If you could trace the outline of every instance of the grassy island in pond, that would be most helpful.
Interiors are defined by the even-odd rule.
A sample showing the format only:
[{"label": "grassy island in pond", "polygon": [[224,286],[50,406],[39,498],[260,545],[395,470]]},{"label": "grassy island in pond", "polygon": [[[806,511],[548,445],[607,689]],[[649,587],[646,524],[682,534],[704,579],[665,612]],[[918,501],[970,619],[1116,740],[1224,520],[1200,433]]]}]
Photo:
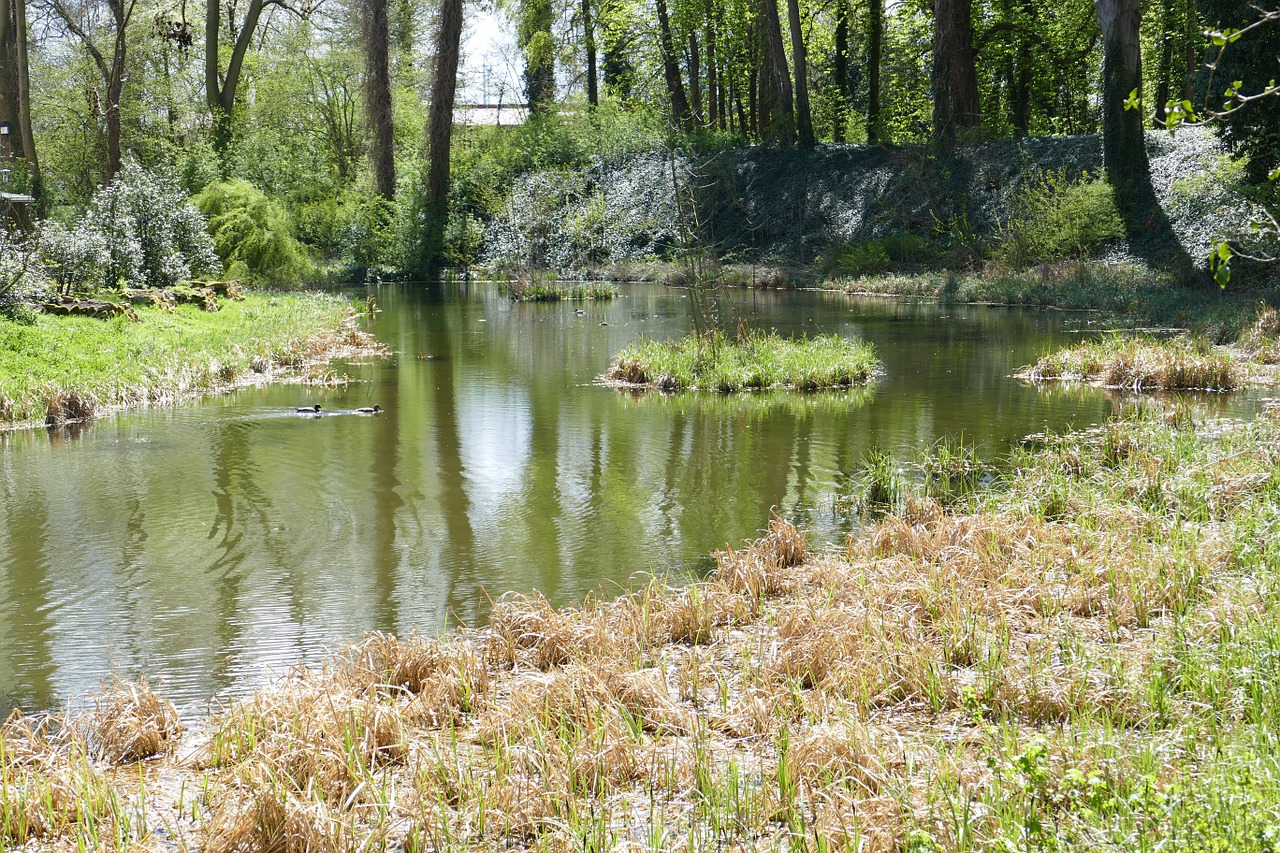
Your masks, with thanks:
[{"label": "grassy island in pond", "polygon": [[643,341],[620,352],[606,376],[607,380],[624,385],[655,388],[667,392],[686,390],[709,390],[727,393],[740,391],[788,388],[805,391],[848,387],[867,383],[880,371],[880,364],[870,343],[829,335],[800,339],[786,339],[776,333],[748,333],[733,341],[717,332],[707,336],[694,335],[672,342]]},{"label": "grassy island in pond", "polygon": [[1231,390],[1242,384],[1248,375],[1245,366],[1239,359],[1202,341],[1180,339],[1162,340],[1141,337],[1131,338],[1112,335],[1097,341],[1087,342],[1046,355],[1018,374],[1019,378],[1030,381],[1076,381],[1132,390]]},{"label": "grassy island in pond", "polygon": [[254,376],[268,377],[277,370],[298,371],[345,352],[377,350],[372,338],[355,327],[352,307],[344,299],[311,294],[249,294],[241,301],[228,301],[215,313],[185,305],[168,312],[153,308],[139,309],[137,323],[122,317],[107,321],[84,317],[55,317],[41,314],[30,325],[0,319],[0,427],[39,423],[56,423],[90,417],[103,410],[150,404],[164,404],[220,391]]},{"label": "grassy island in pond", "polygon": [[581,301],[610,300],[617,297],[618,291],[614,285],[606,282],[574,282],[530,280],[513,280],[508,285],[508,295],[514,301],[528,302]]}]

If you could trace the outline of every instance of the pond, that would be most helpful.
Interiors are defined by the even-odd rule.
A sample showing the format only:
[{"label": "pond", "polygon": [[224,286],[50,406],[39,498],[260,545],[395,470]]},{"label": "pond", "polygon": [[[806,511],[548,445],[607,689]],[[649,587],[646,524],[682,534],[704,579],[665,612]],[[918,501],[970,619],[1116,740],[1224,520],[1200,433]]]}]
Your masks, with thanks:
[{"label": "pond", "polygon": [[[478,623],[498,596],[539,590],[558,606],[626,590],[643,573],[669,571],[681,579],[706,568],[710,550],[758,533],[773,509],[808,526],[818,543],[837,541],[857,523],[833,510],[838,485],[871,447],[907,459],[943,436],[963,436],[982,456],[999,456],[1029,432],[1085,426],[1105,418],[1112,403],[1098,390],[1038,392],[1010,378],[1012,371],[1088,329],[1082,315],[861,299],[830,293],[731,291],[721,295],[720,320],[793,334],[833,332],[872,340],[887,370],[872,388],[817,395],[634,395],[597,384],[613,353],[639,336],[678,337],[691,326],[683,292],[635,284],[610,303],[513,304],[491,283],[382,286],[371,291],[381,308],[371,329],[398,354],[380,362],[334,366],[353,380],[344,388],[271,385],[181,407],[120,414],[71,431],[0,434],[0,707],[50,708],[72,700],[111,674],[144,674],[161,693],[193,711],[215,696],[243,692],[298,661],[313,662],[367,630],[438,632],[449,625]],[[293,408],[316,403],[328,413],[379,404],[384,414],[299,417]]]}]

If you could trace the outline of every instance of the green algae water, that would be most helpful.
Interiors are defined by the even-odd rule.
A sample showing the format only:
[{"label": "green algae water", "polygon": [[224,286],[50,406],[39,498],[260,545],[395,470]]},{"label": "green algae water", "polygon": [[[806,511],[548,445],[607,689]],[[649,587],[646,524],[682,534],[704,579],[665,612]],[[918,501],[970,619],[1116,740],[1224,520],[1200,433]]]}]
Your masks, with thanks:
[{"label": "green algae water", "polygon": [[[839,484],[872,447],[906,460],[944,436],[962,436],[982,456],[997,457],[1028,433],[1086,426],[1104,419],[1113,403],[1099,390],[1039,392],[1010,378],[1015,369],[1090,330],[1082,315],[857,299],[837,294],[734,291],[718,295],[721,321],[731,333],[737,323],[790,335],[832,333],[870,340],[886,368],[869,388],[819,394],[629,394],[598,384],[614,352],[643,336],[666,340],[689,332],[688,301],[680,291],[637,284],[609,303],[513,304],[491,283],[385,286],[370,291],[382,310],[368,326],[396,355],[375,363],[333,365],[353,381],[337,389],[275,384],[173,409],[125,413],[64,431],[0,433],[0,713],[13,705],[40,710],[74,700],[109,675],[145,675],[157,690],[189,709],[248,689],[297,662],[313,662],[366,630],[437,632],[453,624],[477,624],[500,595],[541,591],[556,605],[616,594],[649,572],[697,573],[712,549],[757,534],[775,510],[810,528],[817,543],[838,541],[857,524],[833,510]],[[386,411],[376,417],[342,413],[376,403]],[[299,417],[293,409],[319,403],[322,417]]]}]

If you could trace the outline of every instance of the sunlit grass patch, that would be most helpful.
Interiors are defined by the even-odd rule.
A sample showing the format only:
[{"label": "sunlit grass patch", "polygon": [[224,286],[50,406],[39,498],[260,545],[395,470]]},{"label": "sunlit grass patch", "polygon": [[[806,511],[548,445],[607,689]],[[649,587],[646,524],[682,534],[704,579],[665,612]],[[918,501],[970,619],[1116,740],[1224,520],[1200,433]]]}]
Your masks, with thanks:
[{"label": "sunlit grass patch", "polygon": [[228,301],[216,314],[183,305],[171,312],[140,308],[140,322],[41,315],[33,326],[0,320],[0,424],[61,423],[89,418],[106,409],[152,404],[164,405],[224,389],[251,375],[267,376],[277,370],[299,370],[345,351],[372,350],[375,342],[356,326],[348,302],[317,294],[247,294],[243,302]]},{"label": "sunlit grass patch", "polygon": [[733,340],[717,332],[707,336],[694,335],[672,342],[643,341],[619,352],[605,379],[630,386],[652,387],[668,393],[686,390],[709,390],[725,393],[784,388],[806,391],[855,386],[870,382],[882,368],[870,343],[829,335],[791,340],[775,333],[748,332]]},{"label": "sunlit grass patch", "polygon": [[1242,364],[1230,354],[1216,350],[1204,341],[1178,338],[1164,339],[1111,335],[1097,341],[1087,342],[1043,356],[1034,364],[1019,372],[1018,377],[1030,381],[1076,381],[1094,383],[1107,387],[1137,391],[1150,390],[1201,390],[1222,391],[1237,388],[1245,381],[1246,372]]}]

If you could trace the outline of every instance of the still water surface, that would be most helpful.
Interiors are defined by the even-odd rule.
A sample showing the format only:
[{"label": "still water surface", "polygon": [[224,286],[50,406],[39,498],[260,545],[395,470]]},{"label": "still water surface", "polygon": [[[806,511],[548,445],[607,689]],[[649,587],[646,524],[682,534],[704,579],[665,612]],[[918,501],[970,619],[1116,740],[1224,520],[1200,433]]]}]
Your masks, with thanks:
[{"label": "still water surface", "polygon": [[[834,332],[873,340],[887,373],[872,389],[821,395],[636,396],[596,384],[614,352],[640,336],[674,337],[691,325],[681,292],[634,285],[612,304],[511,305],[491,283],[379,287],[373,332],[398,354],[374,364],[336,365],[355,381],[343,390],[280,385],[243,391],[199,404],[109,417],[71,433],[0,433],[0,707],[48,708],[73,699],[111,673],[144,674],[163,694],[190,708],[263,682],[267,670],[319,659],[338,644],[371,629],[429,632],[482,619],[492,600],[509,591],[540,590],[558,605],[622,590],[638,572],[697,570],[711,549],[757,533],[774,507],[812,527],[819,542],[835,540],[852,525],[831,509],[837,484],[873,446],[905,459],[945,435],[962,435],[984,456],[997,456],[1027,433],[1096,423],[1111,411],[1107,396],[1093,390],[1041,393],[1009,378],[1014,370],[1086,329],[1080,315],[855,299],[836,294],[732,292],[722,298],[722,318],[789,333]],[[386,413],[299,418],[291,409],[318,402],[328,412],[379,403]]]}]

